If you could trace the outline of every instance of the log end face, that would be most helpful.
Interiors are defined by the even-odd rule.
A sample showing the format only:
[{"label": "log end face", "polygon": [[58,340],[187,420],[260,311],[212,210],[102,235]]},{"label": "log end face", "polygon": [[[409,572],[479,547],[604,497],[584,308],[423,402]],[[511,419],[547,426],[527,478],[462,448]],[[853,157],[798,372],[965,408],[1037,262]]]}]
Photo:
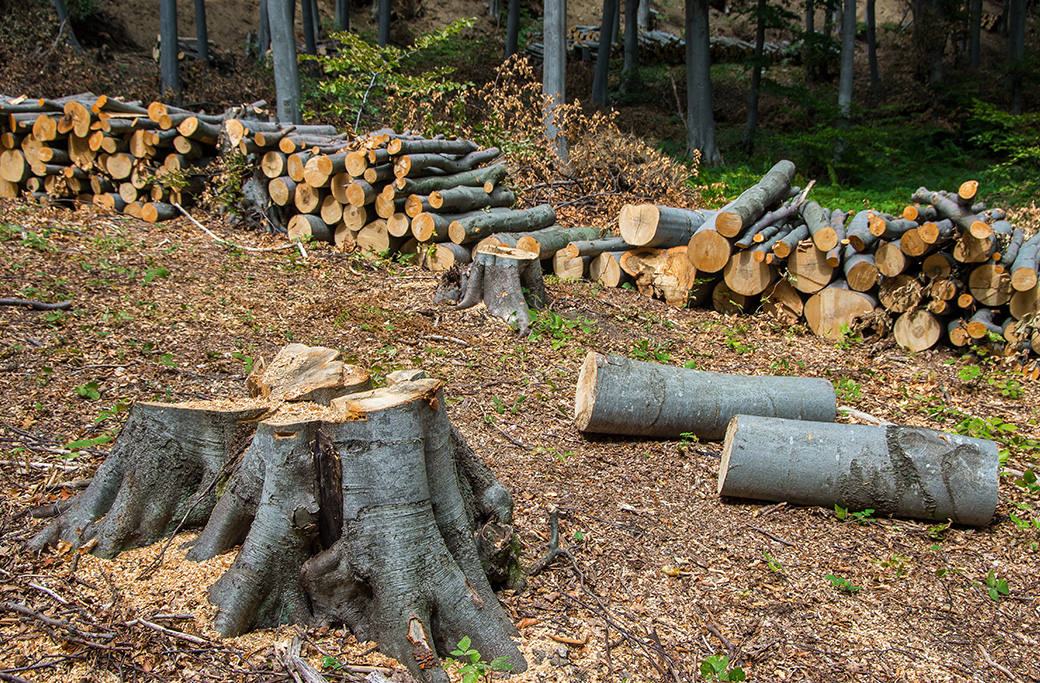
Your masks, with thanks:
[{"label": "log end face", "polygon": [[734,443],[734,437],[739,428],[740,415],[735,415],[728,424],[724,439],[721,458],[719,466],[717,486],[717,494],[720,496],[724,495],[726,479],[728,473],[731,457],[731,453]]},{"label": "log end face", "polygon": [[591,423],[595,405],[598,369],[600,365],[607,362],[606,357],[596,352],[589,352],[582,364],[578,377],[575,398],[575,423],[579,431],[586,431]]},{"label": "log end face", "polygon": [[656,206],[648,204],[640,205],[627,204],[622,209],[619,216],[619,227],[621,236],[629,245],[640,246],[647,244],[655,235],[660,218],[660,211]]},{"label": "log end face", "polygon": [[744,228],[743,220],[740,214],[730,211],[722,211],[716,216],[715,226],[718,233],[725,237],[733,238],[737,236]]}]

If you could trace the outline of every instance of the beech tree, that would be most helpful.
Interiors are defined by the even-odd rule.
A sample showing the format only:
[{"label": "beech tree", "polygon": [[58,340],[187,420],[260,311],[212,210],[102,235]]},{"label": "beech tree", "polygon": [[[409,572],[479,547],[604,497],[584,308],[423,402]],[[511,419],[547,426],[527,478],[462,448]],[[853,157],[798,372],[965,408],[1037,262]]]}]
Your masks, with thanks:
[{"label": "beech tree", "polygon": [[544,0],[543,40],[544,44],[543,77],[543,93],[547,99],[545,117],[546,135],[556,146],[558,155],[562,160],[567,161],[566,141],[556,119],[555,108],[565,102],[566,48],[566,0]]},{"label": "beech tree", "polygon": [[1022,113],[1023,99],[1023,78],[1025,66],[1026,5],[1026,0],[1009,0],[1008,9],[1008,56],[1009,86],[1011,94],[1011,104],[1012,112],[1017,115]]},{"label": "beech tree", "polygon": [[606,107],[608,103],[608,85],[610,56],[615,18],[619,15],[618,0],[603,0],[603,6],[598,49],[591,98],[593,104],[600,107]]},{"label": "beech tree", "polygon": [[519,0],[509,0],[507,8],[506,37],[505,58],[507,59],[517,53],[518,45],[520,4]]},{"label": "beech tree", "polygon": [[[66,31],[70,44],[77,53],[82,54],[83,50],[74,33],[70,20],[65,0],[53,0],[55,8],[60,24],[59,31]],[[2,11],[6,11],[5,7]]]},{"label": "beech tree", "polygon": [[200,58],[205,66],[208,68],[210,64],[208,40],[208,30],[205,4],[205,0],[195,0],[194,3],[197,48]]},{"label": "beech tree", "polygon": [[350,0],[335,0],[335,23],[337,30],[344,31],[348,31],[350,27]]},{"label": "beech tree", "polygon": [[176,0],[160,0],[160,30],[161,42],[160,59],[161,87],[164,96],[170,96],[174,103],[179,103],[181,87],[179,77],[177,11]]},{"label": "beech tree", "polygon": [[700,162],[710,165],[722,164],[722,157],[716,142],[711,89],[710,58],[710,42],[708,0],[685,0],[685,34],[687,101],[687,144],[689,153],[700,152]]},{"label": "beech tree", "polygon": [[306,55],[317,55],[317,34],[316,29],[317,9],[315,4],[315,0],[301,0],[302,21]]},{"label": "beech tree", "polygon": [[377,10],[378,20],[378,45],[385,48],[389,43],[391,11],[390,0],[378,0]]},{"label": "beech tree", "polygon": [[621,81],[621,93],[628,93],[639,88],[639,34],[641,29],[639,25],[638,15],[641,7],[648,4],[648,0],[625,0],[624,54],[624,63]]},{"label": "beech tree", "polygon": [[270,30],[277,103],[277,115],[282,122],[302,123],[300,108],[301,95],[294,27],[294,0],[263,0],[267,5]]}]

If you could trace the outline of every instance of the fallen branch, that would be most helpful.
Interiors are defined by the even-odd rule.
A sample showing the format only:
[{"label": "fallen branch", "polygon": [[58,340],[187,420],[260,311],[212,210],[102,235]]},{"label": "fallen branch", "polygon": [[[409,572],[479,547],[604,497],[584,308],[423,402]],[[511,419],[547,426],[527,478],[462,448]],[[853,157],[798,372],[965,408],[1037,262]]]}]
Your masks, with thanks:
[{"label": "fallen branch", "polygon": [[9,306],[25,306],[32,310],[69,310],[72,304],[71,300],[55,303],[51,303],[39,302],[31,300],[8,298],[4,298],[0,300],[0,305]]},{"label": "fallen branch", "polygon": [[124,622],[124,625],[130,627],[136,625],[140,625],[151,629],[172,637],[184,640],[199,645],[206,645],[210,643],[202,638],[171,629],[165,627],[158,624],[153,623],[142,618],[140,618]]},{"label": "fallen branch", "polygon": [[235,249],[239,249],[250,252],[264,252],[279,251],[299,247],[302,256],[306,258],[306,253],[303,249],[302,245],[298,241],[292,244],[275,247],[262,248],[239,245],[219,237],[194,218],[177,202],[172,205],[176,208],[196,226],[209,236],[213,240],[218,243]]}]

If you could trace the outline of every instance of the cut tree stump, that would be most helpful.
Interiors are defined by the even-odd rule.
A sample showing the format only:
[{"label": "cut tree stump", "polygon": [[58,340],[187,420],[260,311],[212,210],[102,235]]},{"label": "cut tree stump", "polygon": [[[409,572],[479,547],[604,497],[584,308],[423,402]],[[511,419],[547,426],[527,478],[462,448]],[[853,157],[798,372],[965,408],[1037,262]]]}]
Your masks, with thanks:
[{"label": "cut tree stump", "polygon": [[719,471],[718,493],[725,496],[831,507],[837,505],[853,511],[872,509],[879,515],[891,515],[980,526],[990,522],[997,504],[999,454],[994,442],[920,428],[895,425],[852,425],[788,420],[738,414],[727,429]]},{"label": "cut tree stump", "polygon": [[519,672],[527,665],[511,639],[515,632],[490,583],[516,588],[524,580],[515,553],[511,495],[466,443],[447,417],[441,383],[410,370],[391,374],[384,388],[355,393],[369,385],[367,373],[342,363],[334,350],[291,345],[251,377],[250,389],[259,398],[170,404],[135,403],[110,455],[84,493],[29,544],[35,550],[64,541],[105,557],[153,542],[183,527],[206,525],[190,546],[188,558],[199,562],[241,546],[228,571],[210,587],[210,599],[218,608],[214,626],[224,637],[291,622],[308,625],[346,624],[360,640],[373,640],[421,681],[448,683],[440,659],[466,634],[485,657],[508,657]]},{"label": "cut tree stump", "polygon": [[464,310],[483,302],[491,315],[519,328],[520,335],[525,336],[530,329],[531,319],[529,308],[539,309],[545,306],[546,294],[538,254],[514,248],[490,245],[477,248],[473,261],[467,269],[449,270],[442,278],[436,300],[456,301],[455,310]]},{"label": "cut tree stump", "polygon": [[590,352],[583,363],[578,379],[575,401],[575,423],[581,432],[615,434],[675,439],[690,432],[703,439],[716,440],[723,438],[730,419],[736,414],[757,414],[803,420],[833,421],[836,414],[836,399],[833,386],[826,379],[722,374],[636,361],[620,356]]}]

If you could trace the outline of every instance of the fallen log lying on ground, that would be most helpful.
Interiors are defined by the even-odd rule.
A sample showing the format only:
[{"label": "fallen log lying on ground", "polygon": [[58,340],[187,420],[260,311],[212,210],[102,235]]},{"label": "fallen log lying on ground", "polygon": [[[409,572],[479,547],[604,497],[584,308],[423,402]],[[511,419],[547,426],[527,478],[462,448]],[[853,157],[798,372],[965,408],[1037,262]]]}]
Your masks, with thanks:
[{"label": "fallen log lying on ground", "polygon": [[837,406],[834,388],[826,379],[721,374],[637,361],[613,354],[605,355],[590,351],[581,367],[575,397],[575,423],[582,432],[669,438],[678,438],[684,434],[693,434],[700,438],[714,440],[722,439],[731,417],[743,413],[829,422],[835,419]]},{"label": "fallen log lying on ground", "polygon": [[741,414],[734,417],[727,427],[718,478],[718,493],[723,496],[832,507],[837,505],[852,511],[874,510],[877,515],[891,515],[979,526],[989,524],[997,506],[999,453],[995,442],[914,427],[895,425],[853,425],[789,420]]},{"label": "fallen log lying on ground", "polygon": [[440,381],[391,373],[386,387],[369,391],[368,373],[339,361],[337,350],[291,345],[249,379],[252,399],[135,404],[110,454],[87,489],[29,544],[36,550],[64,541],[106,557],[154,542],[185,527],[206,525],[189,550],[189,560],[202,561],[241,546],[229,570],[210,588],[210,599],[218,608],[214,627],[226,637],[286,623],[347,625],[360,640],[374,640],[419,680],[448,682],[439,659],[466,633],[486,657],[508,656],[518,671],[526,664],[510,637],[516,633],[492,590],[488,576],[515,586],[522,576],[513,553],[501,551],[501,540],[511,543],[512,498],[449,422]]}]

